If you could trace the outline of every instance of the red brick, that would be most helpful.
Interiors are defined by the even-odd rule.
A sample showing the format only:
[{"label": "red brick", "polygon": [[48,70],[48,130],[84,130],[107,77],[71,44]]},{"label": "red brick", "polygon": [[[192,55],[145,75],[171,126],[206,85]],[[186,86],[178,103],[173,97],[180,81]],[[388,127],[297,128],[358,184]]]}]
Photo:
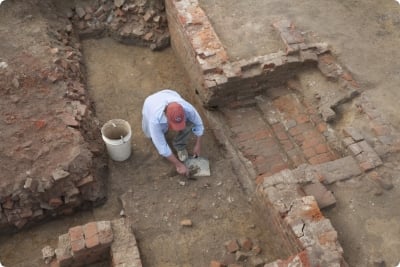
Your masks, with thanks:
[{"label": "red brick", "polygon": [[324,54],[320,56],[319,55],[319,60],[329,65],[333,63],[335,63],[335,59],[331,54],[327,53],[328,54]]},{"label": "red brick", "polygon": [[360,87],[358,83],[358,82],[355,81],[355,80],[351,80],[353,81],[350,81],[350,83],[353,87],[358,88]]},{"label": "red brick", "polygon": [[313,147],[309,147],[309,148],[303,150],[303,153],[306,158],[309,159],[317,155],[317,154],[314,149]]},{"label": "red brick", "polygon": [[63,204],[63,200],[62,202],[61,198],[52,198],[49,200],[49,204],[50,206],[55,208],[61,206]]},{"label": "red brick", "polygon": [[334,230],[330,231],[321,233],[318,237],[318,240],[321,245],[330,247],[333,245],[334,247],[338,236],[336,231]]},{"label": "red brick", "polygon": [[[314,115],[318,117],[320,120],[320,116],[316,114],[318,114],[318,113],[317,109],[309,103],[308,103],[305,105],[307,113],[310,115]],[[312,117],[313,122],[315,120],[313,119],[317,119],[313,116]]]},{"label": "red brick", "polygon": [[285,131],[285,127],[280,123],[276,123],[272,125],[272,127],[274,131],[274,132],[278,132]]},{"label": "red brick", "polygon": [[83,239],[78,239],[80,240],[71,241],[71,249],[74,254],[76,254],[83,251],[85,248],[85,240]]},{"label": "red brick", "polygon": [[381,136],[388,135],[391,133],[390,127],[386,126],[388,125],[376,124],[372,124],[372,129],[377,136]]},{"label": "red brick", "polygon": [[299,125],[295,126],[289,129],[289,133],[291,136],[295,136],[301,134],[303,132],[304,128]]},{"label": "red brick", "polygon": [[353,78],[350,73],[346,72],[344,72],[341,77],[345,80],[348,81],[352,81],[353,79]]},{"label": "red brick", "polygon": [[298,115],[295,119],[297,123],[301,124],[307,122],[309,122],[310,121],[308,116],[304,114],[299,114],[301,115]]},{"label": "red brick", "polygon": [[234,253],[239,250],[239,244],[238,244],[237,240],[233,240],[226,242],[225,245],[226,248],[229,253]]},{"label": "red brick", "polygon": [[272,173],[275,173],[288,168],[289,167],[287,163],[282,160],[280,162],[276,162],[271,164],[271,169]]},{"label": "red brick", "polygon": [[324,122],[322,122],[318,124],[316,128],[317,128],[318,131],[322,133],[326,131],[327,129],[327,124]]},{"label": "red brick", "polygon": [[265,178],[265,177],[269,177],[264,174],[260,174],[262,175],[258,175],[256,178],[256,181],[255,182],[257,185],[263,183],[263,182]]},{"label": "red brick", "polygon": [[40,129],[44,127],[46,125],[46,121],[44,120],[37,120],[37,122],[36,120],[34,124],[36,128],[36,129]]},{"label": "red brick", "polygon": [[260,254],[262,250],[261,247],[260,247],[257,245],[255,245],[254,247],[253,245],[252,252],[254,255],[259,255]]},{"label": "red brick", "polygon": [[314,201],[308,205],[310,206],[305,210],[303,212],[304,217],[305,215],[305,219],[308,219],[306,218],[313,220],[318,221],[322,219],[324,219],[324,217],[320,210],[316,201]]},{"label": "red brick", "polygon": [[294,139],[298,145],[302,145],[301,144],[305,139],[302,133],[299,134],[292,137],[294,138]]},{"label": "red brick", "polygon": [[83,227],[84,234],[85,238],[86,239],[98,234],[97,222],[91,222],[86,224]]},{"label": "red brick", "polygon": [[363,162],[362,162],[359,164],[361,169],[365,172],[366,171],[373,169],[374,169],[375,166],[370,162],[366,161],[365,161]]},{"label": "red brick", "polygon": [[50,263],[50,267],[60,267],[60,263],[55,259],[53,259]]},{"label": "red brick", "polygon": [[318,154],[320,154],[325,153],[329,151],[329,148],[326,143],[322,143],[318,144],[315,148],[315,152]]},{"label": "red brick", "polygon": [[311,137],[314,135],[312,134],[308,136],[306,135],[304,135],[304,140],[301,146],[303,150],[307,149],[308,148],[314,147],[319,143],[321,142],[321,138],[319,138]]},{"label": "red brick", "polygon": [[260,155],[259,155],[257,156],[256,156],[254,160],[252,162],[256,164],[267,164],[267,162],[264,156]]},{"label": "red brick", "polygon": [[271,164],[258,164],[255,166],[256,170],[256,174],[258,175],[263,174],[267,172],[270,172],[271,170],[270,166],[269,165]]},{"label": "red brick", "polygon": [[286,131],[282,131],[278,130],[280,131],[275,131],[275,134],[278,139],[279,141],[280,139],[280,141],[289,139],[288,135]]},{"label": "red brick", "polygon": [[211,260],[210,267],[223,267],[226,265],[224,265],[220,262],[216,261],[212,261]]},{"label": "red brick", "polygon": [[92,248],[100,245],[99,235],[97,234],[94,235],[87,238],[85,238],[85,244],[87,248]]},{"label": "red brick", "polygon": [[291,150],[293,151],[289,151],[288,155],[290,159],[295,167],[300,166],[302,164],[306,163],[306,162],[302,155],[296,150]]},{"label": "red brick", "polygon": [[285,151],[289,151],[293,149],[294,148],[294,144],[289,140],[281,140],[280,142],[283,147],[283,148]]},{"label": "red brick", "polygon": [[272,136],[270,131],[266,129],[262,130],[260,130],[254,133],[254,140],[259,140],[265,138],[270,137]]},{"label": "red brick", "polygon": [[335,158],[334,157],[331,153],[322,153],[324,154],[319,154],[309,159],[309,162],[314,165],[317,164],[319,164],[331,161]]},{"label": "red brick", "polygon": [[241,133],[236,135],[234,138],[236,142],[241,143],[239,142],[244,142],[250,140],[252,140],[254,136],[254,133],[246,131],[246,132]]},{"label": "red brick", "polygon": [[82,226],[77,226],[70,228],[68,231],[70,238],[71,242],[78,240],[84,239],[84,234]]}]

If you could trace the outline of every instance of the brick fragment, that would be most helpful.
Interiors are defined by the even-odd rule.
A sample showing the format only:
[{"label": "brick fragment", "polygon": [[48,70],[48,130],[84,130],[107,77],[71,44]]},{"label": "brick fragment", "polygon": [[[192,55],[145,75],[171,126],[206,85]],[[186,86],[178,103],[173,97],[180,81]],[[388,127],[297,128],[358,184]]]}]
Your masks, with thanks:
[{"label": "brick fragment", "polygon": [[211,267],[224,267],[227,265],[223,265],[221,262],[217,261],[211,261],[210,266]]},{"label": "brick fragment", "polygon": [[239,242],[241,250],[246,252],[251,251],[252,247],[253,247],[253,243],[251,239],[249,238],[243,238],[239,240]]},{"label": "brick fragment", "polygon": [[225,246],[226,248],[229,253],[234,253],[240,249],[237,240],[231,240],[227,242],[226,241]]},{"label": "brick fragment", "polygon": [[84,232],[82,226],[76,226],[69,229],[68,232],[71,242],[79,240],[84,239]]},{"label": "brick fragment", "polygon": [[189,219],[185,219],[181,221],[180,224],[182,226],[191,227],[193,225],[191,220]]},{"label": "brick fragment", "polygon": [[52,197],[49,201],[49,205],[52,207],[56,208],[62,205],[63,203],[62,199],[57,197],[53,198]]},{"label": "brick fragment", "polygon": [[306,185],[302,188],[306,195],[313,195],[316,200],[320,209],[330,207],[336,204],[336,200],[331,191],[328,191],[325,186],[318,182],[317,182],[310,184]]}]

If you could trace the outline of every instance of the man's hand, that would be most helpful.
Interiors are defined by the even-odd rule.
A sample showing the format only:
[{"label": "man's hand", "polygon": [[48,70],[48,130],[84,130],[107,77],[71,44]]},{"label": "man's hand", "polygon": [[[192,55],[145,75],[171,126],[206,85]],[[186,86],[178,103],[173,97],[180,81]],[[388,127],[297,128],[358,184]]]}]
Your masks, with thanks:
[{"label": "man's hand", "polygon": [[180,161],[178,160],[174,154],[169,155],[171,156],[166,157],[175,167],[178,174],[183,175],[188,177],[189,175],[189,171],[187,167]]},{"label": "man's hand", "polygon": [[177,172],[181,175],[183,175],[187,177],[189,176],[189,171],[187,167],[182,163],[178,164],[177,163],[176,168]]}]

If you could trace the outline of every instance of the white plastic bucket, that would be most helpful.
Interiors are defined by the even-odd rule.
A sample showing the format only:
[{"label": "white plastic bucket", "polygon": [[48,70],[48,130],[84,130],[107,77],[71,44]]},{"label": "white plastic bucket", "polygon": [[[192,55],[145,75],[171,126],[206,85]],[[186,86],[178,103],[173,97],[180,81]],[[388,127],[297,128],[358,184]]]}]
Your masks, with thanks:
[{"label": "white plastic bucket", "polygon": [[131,134],[132,136],[130,124],[126,121],[121,119],[112,119],[107,122],[103,125],[101,129],[102,137],[106,145],[109,156],[115,161],[123,161],[129,158],[131,154]]}]

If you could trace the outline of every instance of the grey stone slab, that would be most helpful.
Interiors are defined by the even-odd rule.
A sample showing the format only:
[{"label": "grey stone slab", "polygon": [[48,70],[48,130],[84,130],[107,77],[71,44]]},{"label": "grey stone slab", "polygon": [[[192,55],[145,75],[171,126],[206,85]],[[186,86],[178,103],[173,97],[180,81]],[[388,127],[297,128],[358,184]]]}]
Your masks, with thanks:
[{"label": "grey stone slab", "polygon": [[351,178],[360,175],[362,172],[357,161],[351,156],[346,157],[342,158],[332,161],[318,165],[310,167],[313,168],[321,174],[324,178],[322,182],[325,184],[331,184],[335,182]]}]

